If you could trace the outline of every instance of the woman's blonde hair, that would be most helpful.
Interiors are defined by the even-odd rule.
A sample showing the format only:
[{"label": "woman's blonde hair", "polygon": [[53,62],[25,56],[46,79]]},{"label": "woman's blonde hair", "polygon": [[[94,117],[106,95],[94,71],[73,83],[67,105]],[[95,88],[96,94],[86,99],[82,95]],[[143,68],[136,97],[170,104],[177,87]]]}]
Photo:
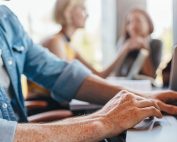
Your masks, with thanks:
[{"label": "woman's blonde hair", "polygon": [[149,35],[153,33],[154,29],[154,26],[151,18],[148,13],[144,10],[139,8],[134,8],[136,9],[132,9],[128,14],[125,21],[123,35],[124,33],[125,39],[128,39],[130,37],[129,32],[128,34],[126,27],[127,29],[128,21],[128,15],[132,13],[138,13],[142,14],[145,18],[149,26]]},{"label": "woman's blonde hair", "polygon": [[73,8],[79,5],[83,5],[85,4],[85,0],[56,0],[56,2],[54,10],[54,18],[55,22],[59,24],[64,25],[70,22],[71,18],[71,13]]}]

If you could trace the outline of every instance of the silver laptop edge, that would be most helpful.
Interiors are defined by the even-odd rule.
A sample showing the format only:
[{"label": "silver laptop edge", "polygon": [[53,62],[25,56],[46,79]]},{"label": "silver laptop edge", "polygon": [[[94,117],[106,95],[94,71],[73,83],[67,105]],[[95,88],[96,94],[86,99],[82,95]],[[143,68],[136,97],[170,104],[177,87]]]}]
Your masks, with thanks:
[{"label": "silver laptop edge", "polygon": [[177,45],[175,45],[173,57],[171,70],[170,81],[170,89],[175,90],[173,91],[177,91]]}]

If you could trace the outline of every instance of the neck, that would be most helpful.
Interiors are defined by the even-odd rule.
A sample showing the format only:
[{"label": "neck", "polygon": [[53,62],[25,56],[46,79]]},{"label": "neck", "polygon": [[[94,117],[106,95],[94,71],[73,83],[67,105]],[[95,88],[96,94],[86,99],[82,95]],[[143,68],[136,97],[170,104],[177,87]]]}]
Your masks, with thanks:
[{"label": "neck", "polygon": [[73,26],[63,26],[63,29],[62,30],[65,35],[69,38],[71,38],[77,29],[78,28],[76,28]]}]

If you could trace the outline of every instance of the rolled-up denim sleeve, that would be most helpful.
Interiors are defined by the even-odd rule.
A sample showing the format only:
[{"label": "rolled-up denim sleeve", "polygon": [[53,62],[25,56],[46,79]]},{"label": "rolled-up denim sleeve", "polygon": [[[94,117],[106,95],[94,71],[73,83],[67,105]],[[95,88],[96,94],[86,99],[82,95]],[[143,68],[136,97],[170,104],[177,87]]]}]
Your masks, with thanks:
[{"label": "rolled-up denim sleeve", "polygon": [[0,119],[0,142],[13,142],[15,134],[16,126],[17,126],[17,122],[4,120],[5,119]]},{"label": "rolled-up denim sleeve", "polygon": [[91,74],[90,70],[89,70],[83,65],[79,62],[78,61],[74,61],[65,68],[63,72],[58,78],[52,90],[53,90],[52,96],[57,100],[65,101],[69,101],[74,98],[77,92],[77,91],[86,77],[87,77]]}]

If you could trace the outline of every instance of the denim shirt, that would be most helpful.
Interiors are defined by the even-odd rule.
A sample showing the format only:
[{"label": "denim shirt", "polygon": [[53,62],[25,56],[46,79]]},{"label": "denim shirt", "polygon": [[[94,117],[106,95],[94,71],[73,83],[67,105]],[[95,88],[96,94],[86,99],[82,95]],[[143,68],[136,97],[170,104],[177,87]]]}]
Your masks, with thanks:
[{"label": "denim shirt", "polygon": [[10,78],[12,87],[12,98],[10,101],[7,97],[3,88],[0,88],[0,142],[9,142],[13,141],[13,138],[17,124],[14,112],[14,108],[18,112],[19,116],[19,122],[28,122],[26,112],[24,105],[24,99],[22,93],[21,83],[20,78],[21,74],[25,74],[29,79],[36,82],[51,91],[53,98],[59,101],[69,101],[74,98],[78,90],[85,78],[89,76],[92,73],[80,63],[78,61],[74,61],[71,63],[66,62],[58,58],[51,53],[47,50],[36,44],[32,41],[24,30],[19,21],[17,17],[5,6],[0,5],[0,47],[2,50],[2,58]]}]

